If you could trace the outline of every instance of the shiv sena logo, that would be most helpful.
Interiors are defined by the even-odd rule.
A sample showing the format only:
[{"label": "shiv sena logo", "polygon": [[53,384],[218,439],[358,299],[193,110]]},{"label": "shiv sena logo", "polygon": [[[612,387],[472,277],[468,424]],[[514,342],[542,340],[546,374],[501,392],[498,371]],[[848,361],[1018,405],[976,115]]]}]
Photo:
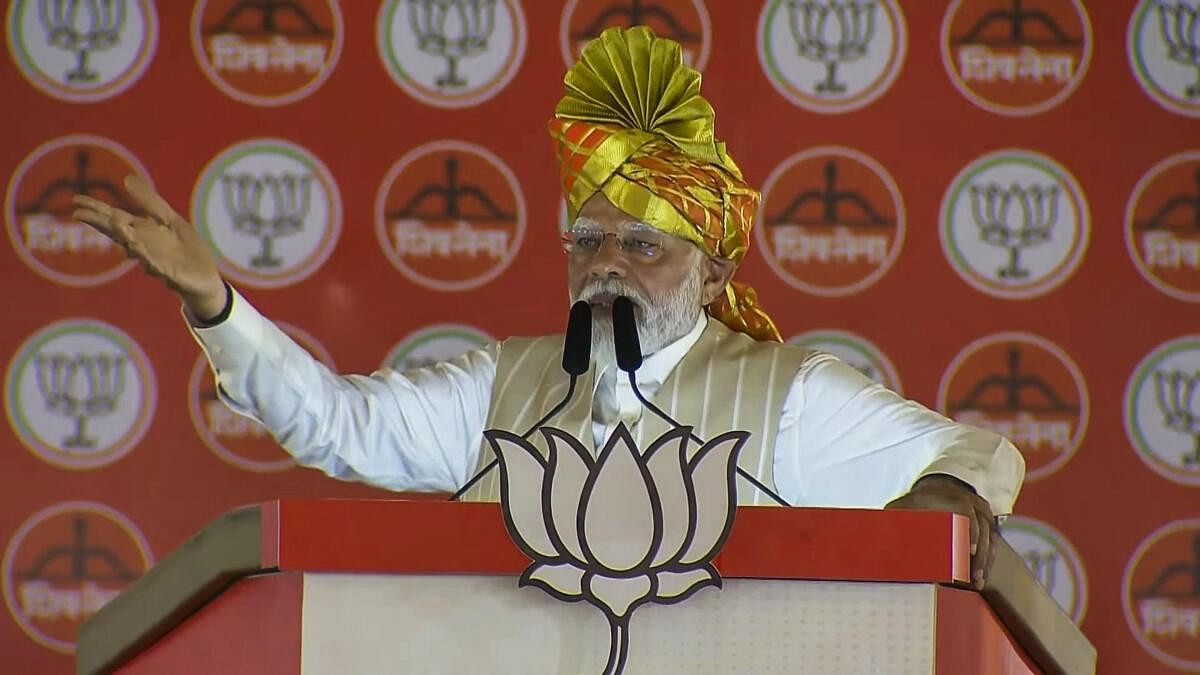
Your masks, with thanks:
[{"label": "shiv sena logo", "polygon": [[947,10],[941,32],[942,61],[955,87],[974,104],[992,113],[1020,116],[1037,114],[1055,107],[1070,97],[1085,77],[1091,58],[1093,38],[1088,14],[1080,0],[955,0]]},{"label": "shiv sena logo", "polygon": [[74,193],[86,194],[133,212],[141,210],[128,199],[121,185],[125,175],[135,174],[149,180],[147,170],[128,149],[106,138],[80,134],[60,137],[42,144],[22,160],[12,175],[6,192],[5,215],[8,235],[19,258],[38,275],[56,283],[74,287],[99,285],[114,280],[135,266],[122,249],[96,230],[71,218]]},{"label": "shiv sena logo", "polygon": [[577,61],[587,43],[601,34],[605,29],[613,26],[630,27],[640,25],[649,26],[658,36],[676,41],[680,44],[684,62],[702,72],[708,61],[712,43],[712,32],[710,16],[703,0],[567,0],[560,23],[560,46],[565,63],[569,67]]},{"label": "shiv sena logo", "polygon": [[234,99],[256,106],[276,106],[295,102],[315,92],[331,74],[339,58],[344,40],[343,20],[336,0],[295,0],[287,2],[274,2],[259,0],[198,0],[192,15],[191,39],[194,55],[204,74],[219,90]]},{"label": "shiv sena logo", "polygon": [[3,559],[3,594],[8,611],[22,631],[37,644],[64,654],[74,654],[76,637],[80,626],[149,569],[154,563],[153,554],[142,532],[127,516],[103,504],[81,501],[53,504],[30,516],[9,540]]},{"label": "shiv sena logo", "polygon": [[1165,524],[1147,536],[1137,547],[1125,569],[1122,584],[1122,603],[1127,626],[1140,645],[1154,658],[1169,666],[1186,671],[1200,670],[1200,519],[1184,519]]},{"label": "shiv sena logo", "polygon": [[381,185],[376,200],[376,235],[387,258],[405,277],[419,285],[439,291],[462,291],[479,287],[497,278],[512,262],[523,241],[527,216],[525,201],[514,173],[497,155],[480,146],[452,139],[423,144],[406,154],[391,167]]},{"label": "shiv sena logo", "polygon": [[[190,417],[198,435],[204,443],[219,459],[242,470],[259,473],[272,473],[284,471],[295,466],[295,461],[278,444],[263,425],[252,419],[236,413],[218,398],[214,379],[206,358],[202,353],[192,368],[188,392]],[[276,322],[280,329],[332,371],[337,372],[331,355],[319,341],[310,334],[295,326],[282,322]]]},{"label": "shiv sena logo", "polygon": [[856,293],[874,284],[886,274],[898,257],[905,235],[905,212],[902,197],[894,180],[876,160],[858,151],[836,146],[824,146],[803,151],[787,159],[775,168],[764,183],[763,200],[755,229],[756,242],[772,270],[788,284],[802,291],[821,296],[843,296]]},{"label": "shiv sena logo", "polygon": [[1142,276],[1160,291],[1177,299],[1192,302],[1200,302],[1200,151],[1188,151],[1168,157],[1151,168],[1139,181],[1132,193],[1125,213],[1125,239],[1130,255]]},{"label": "shiv sena logo", "polygon": [[1044,478],[1064,466],[1078,449],[1085,434],[1089,418],[1088,392],[1082,373],[1072,359],[1058,346],[1046,339],[1029,333],[1007,332],[984,337],[968,345],[953,359],[939,385],[937,405],[940,412],[960,422],[991,430],[1011,440],[1026,459],[1026,480],[1030,482]]}]

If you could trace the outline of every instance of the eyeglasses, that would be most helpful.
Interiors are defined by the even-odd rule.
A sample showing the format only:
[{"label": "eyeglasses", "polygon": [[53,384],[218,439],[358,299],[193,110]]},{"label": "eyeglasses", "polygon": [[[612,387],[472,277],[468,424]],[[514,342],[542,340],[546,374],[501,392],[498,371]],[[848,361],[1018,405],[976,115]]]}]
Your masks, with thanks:
[{"label": "eyeglasses", "polygon": [[648,261],[662,256],[667,236],[654,230],[637,228],[631,228],[618,232],[606,232],[598,229],[578,228],[565,232],[561,238],[564,250],[573,257],[581,259],[589,258],[598,252],[607,238],[611,236],[615,239],[621,251],[634,258]]}]

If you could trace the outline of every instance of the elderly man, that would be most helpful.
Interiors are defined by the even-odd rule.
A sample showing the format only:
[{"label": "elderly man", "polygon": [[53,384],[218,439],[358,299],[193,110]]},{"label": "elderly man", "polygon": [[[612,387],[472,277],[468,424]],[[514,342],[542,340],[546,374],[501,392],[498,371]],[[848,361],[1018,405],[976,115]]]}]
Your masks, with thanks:
[{"label": "elderly man", "polygon": [[[700,74],[682,63],[680,45],[640,28],[608,30],[591,43],[565,78],[566,92],[550,122],[572,226],[563,238],[571,301],[585,300],[593,306],[593,362],[574,401],[552,423],[601,445],[620,422],[632,430],[642,447],[668,428],[653,415],[644,415],[627,379],[618,377],[613,351],[611,302],[621,294],[633,300],[645,361],[637,374],[638,390],[704,438],[735,428],[753,432],[738,458],[741,470],[793,505],[945,509],[967,515],[972,523],[973,581],[982,585],[994,534],[993,514],[1009,514],[1023,478],[1024,462],[1010,442],[988,431],[959,425],[870,381],[834,357],[783,344],[752,290],[730,280],[748,248],[750,231],[759,197],[714,135],[714,110],[700,94]],[[563,337],[511,338],[438,365],[403,373],[385,369],[368,376],[333,374],[305,352],[221,279],[212,256],[196,231],[141,180],[129,178],[126,187],[150,215],[138,217],[87,197],[77,196],[75,216],[112,238],[180,297],[194,335],[209,357],[223,400],[235,410],[260,421],[299,462],[343,479],[358,480],[396,490],[456,490],[493,460],[481,436],[486,428],[524,430],[560,400],[567,377],[558,367]],[[493,474],[470,486],[468,499],[498,499],[497,482]],[[754,483],[738,481],[740,503],[772,503]]]}]

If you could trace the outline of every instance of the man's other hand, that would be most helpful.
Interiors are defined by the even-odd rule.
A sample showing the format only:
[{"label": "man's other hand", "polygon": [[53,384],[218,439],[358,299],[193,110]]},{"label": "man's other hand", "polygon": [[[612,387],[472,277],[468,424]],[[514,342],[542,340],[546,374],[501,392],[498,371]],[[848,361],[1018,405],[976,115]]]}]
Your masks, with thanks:
[{"label": "man's other hand", "polygon": [[125,187],[145,212],[145,216],[132,214],[86,195],[75,195],[73,217],[92,226],[125,250],[127,256],[136,260],[147,273],[163,281],[169,288],[177,293],[194,316],[204,318],[218,315],[226,303],[226,290],[215,260],[207,244],[192,225],[174,211],[146,180],[136,176],[125,178]]},{"label": "man's other hand", "polygon": [[917,481],[909,492],[887,504],[885,508],[948,511],[967,516],[970,524],[971,580],[976,589],[982,589],[995,556],[995,541],[1000,536],[995,526],[995,520],[987,501],[978,495],[965,483],[948,475],[937,474],[926,476]]}]

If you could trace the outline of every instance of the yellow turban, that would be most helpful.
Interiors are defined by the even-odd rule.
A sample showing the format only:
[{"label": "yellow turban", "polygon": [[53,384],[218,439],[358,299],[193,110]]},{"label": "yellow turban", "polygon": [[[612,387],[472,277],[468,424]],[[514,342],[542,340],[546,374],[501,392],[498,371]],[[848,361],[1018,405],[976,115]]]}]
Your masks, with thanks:
[{"label": "yellow turban", "polygon": [[[680,43],[656,36],[647,26],[608,29],[585,46],[580,59],[564,76],[565,91],[548,126],[555,145],[571,222],[586,201],[600,190],[621,210],[664,232],[695,243],[709,255],[740,263],[746,254],[760,194],[743,180],[740,170],[714,135],[714,110],[700,94],[700,73],[683,63]],[[771,318],[758,307],[756,294],[749,286],[731,281],[720,297],[708,306],[710,314],[731,328],[760,340],[782,340]]]}]

